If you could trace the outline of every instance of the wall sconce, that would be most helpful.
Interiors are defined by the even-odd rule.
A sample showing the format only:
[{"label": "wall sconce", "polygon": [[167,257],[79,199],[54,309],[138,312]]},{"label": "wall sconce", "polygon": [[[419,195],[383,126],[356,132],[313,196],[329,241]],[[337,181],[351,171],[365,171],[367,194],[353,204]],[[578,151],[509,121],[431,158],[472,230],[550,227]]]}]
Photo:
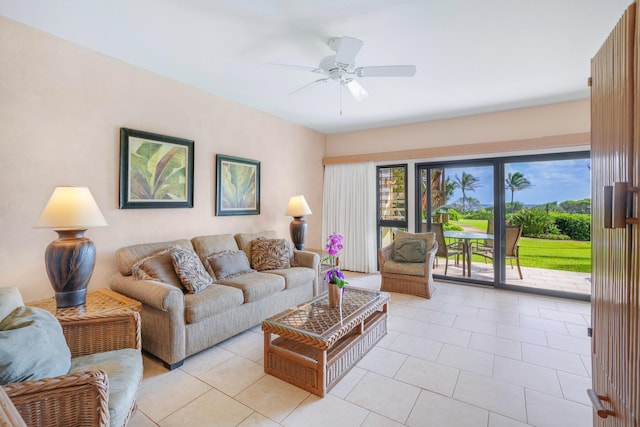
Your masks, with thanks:
[{"label": "wall sconce", "polygon": [[56,304],[58,308],[78,306],[84,304],[86,300],[86,289],[95,265],[95,244],[89,239],[84,237],[84,233],[89,227],[106,226],[106,221],[87,187],[59,186],[54,191],[34,228],[53,228],[58,234],[58,238],[49,244],[45,252],[46,271],[55,293]]},{"label": "wall sconce", "polygon": [[312,213],[303,195],[295,195],[290,198],[288,206],[285,215],[291,216],[295,217],[290,224],[290,233],[292,241],[298,250],[304,250],[304,245],[307,229],[307,224],[302,216],[309,215]]}]

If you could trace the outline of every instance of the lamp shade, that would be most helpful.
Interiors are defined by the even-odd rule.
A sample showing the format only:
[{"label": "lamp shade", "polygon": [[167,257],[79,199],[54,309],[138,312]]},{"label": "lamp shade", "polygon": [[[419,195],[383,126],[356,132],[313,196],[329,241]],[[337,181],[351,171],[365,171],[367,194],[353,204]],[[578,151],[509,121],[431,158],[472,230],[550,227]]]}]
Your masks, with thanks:
[{"label": "lamp shade", "polygon": [[107,225],[106,221],[92,195],[90,191],[87,187],[66,186],[58,186],[54,191],[35,226],[35,228],[52,228],[56,230],[80,230],[92,227],[103,226]]},{"label": "lamp shade", "polygon": [[290,198],[285,215],[296,217],[301,217],[312,213],[309,206],[306,201],[305,197],[302,195],[295,195]]}]

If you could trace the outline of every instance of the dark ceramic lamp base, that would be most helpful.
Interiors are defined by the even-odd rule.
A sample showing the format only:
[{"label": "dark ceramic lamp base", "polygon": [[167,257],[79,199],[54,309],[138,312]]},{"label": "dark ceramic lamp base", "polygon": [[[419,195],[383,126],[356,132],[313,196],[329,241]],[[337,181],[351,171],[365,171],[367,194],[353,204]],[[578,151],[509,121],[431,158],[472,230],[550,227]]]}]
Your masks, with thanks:
[{"label": "dark ceramic lamp base", "polygon": [[82,305],[86,302],[86,291],[95,263],[95,246],[91,240],[83,236],[85,230],[55,230],[60,237],[48,245],[45,254],[46,270],[52,286],[55,292],[56,304],[58,308],[72,307]]},{"label": "dark ceramic lamp base", "polygon": [[304,250],[304,246],[307,229],[307,224],[303,217],[294,217],[293,221],[290,224],[290,233],[292,241],[298,250]]}]

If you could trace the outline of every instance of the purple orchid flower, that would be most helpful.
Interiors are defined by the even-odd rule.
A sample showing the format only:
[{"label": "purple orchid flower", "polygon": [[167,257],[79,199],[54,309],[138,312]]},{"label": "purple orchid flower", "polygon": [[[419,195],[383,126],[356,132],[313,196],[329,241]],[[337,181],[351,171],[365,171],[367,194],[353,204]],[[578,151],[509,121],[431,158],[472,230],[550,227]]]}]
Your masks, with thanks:
[{"label": "purple orchid flower", "polygon": [[331,267],[326,272],[322,279],[326,282],[335,284],[344,291],[343,286],[348,283],[345,279],[344,275],[336,265],[336,260],[340,252],[344,247],[343,245],[344,235],[339,233],[335,233],[328,236],[325,248],[327,250],[328,256],[322,259],[322,262],[329,261]]}]

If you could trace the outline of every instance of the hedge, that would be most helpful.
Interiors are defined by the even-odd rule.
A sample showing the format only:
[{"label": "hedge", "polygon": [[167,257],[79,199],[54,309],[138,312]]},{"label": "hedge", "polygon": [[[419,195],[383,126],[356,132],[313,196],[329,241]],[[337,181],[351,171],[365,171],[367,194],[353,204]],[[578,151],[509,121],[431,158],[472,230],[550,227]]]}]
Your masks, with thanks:
[{"label": "hedge", "polygon": [[572,240],[586,241],[590,241],[591,237],[590,227],[591,217],[589,214],[579,214],[557,213],[552,213],[550,214],[561,233],[570,236]]}]

